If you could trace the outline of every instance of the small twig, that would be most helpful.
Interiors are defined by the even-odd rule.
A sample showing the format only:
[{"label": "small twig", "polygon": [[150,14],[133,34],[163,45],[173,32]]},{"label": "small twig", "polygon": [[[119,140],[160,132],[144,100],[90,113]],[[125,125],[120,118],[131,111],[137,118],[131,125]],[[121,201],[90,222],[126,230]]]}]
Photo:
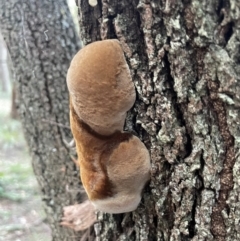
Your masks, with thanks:
[{"label": "small twig", "polygon": [[77,158],[76,160],[71,154],[70,157],[77,167],[79,167],[79,163]]},{"label": "small twig", "polygon": [[70,127],[62,124],[60,123],[58,123],[54,121],[50,120],[42,119],[42,122],[49,123],[50,124],[59,126],[65,128],[70,129]]},{"label": "small twig", "polygon": [[50,40],[48,39],[48,35],[47,34],[48,30],[46,30],[44,31],[45,39],[46,41]]},{"label": "small twig", "polygon": [[74,148],[76,147],[75,140],[73,139],[69,142],[67,142],[67,141],[63,139],[64,144],[69,148],[69,149]]}]

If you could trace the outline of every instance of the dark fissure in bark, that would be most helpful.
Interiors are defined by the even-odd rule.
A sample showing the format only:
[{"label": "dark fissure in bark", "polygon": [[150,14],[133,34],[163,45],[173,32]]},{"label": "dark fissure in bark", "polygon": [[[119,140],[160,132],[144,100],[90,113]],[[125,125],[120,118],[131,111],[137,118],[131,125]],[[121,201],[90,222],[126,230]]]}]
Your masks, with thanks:
[{"label": "dark fissure in bark", "polygon": [[233,174],[232,172],[235,161],[234,144],[234,140],[229,130],[226,117],[226,113],[224,103],[219,99],[217,95],[218,91],[218,84],[208,79],[208,86],[210,94],[210,98],[213,109],[216,114],[216,117],[225,148],[223,168],[220,174],[220,183],[221,187],[219,191],[218,197],[216,197],[216,202],[213,208],[212,214],[211,216],[212,220],[211,225],[211,230],[213,234],[217,241],[224,241],[226,234],[226,229],[222,215],[222,211],[225,209],[229,210],[228,204],[225,202],[227,201],[229,192],[233,189]]}]

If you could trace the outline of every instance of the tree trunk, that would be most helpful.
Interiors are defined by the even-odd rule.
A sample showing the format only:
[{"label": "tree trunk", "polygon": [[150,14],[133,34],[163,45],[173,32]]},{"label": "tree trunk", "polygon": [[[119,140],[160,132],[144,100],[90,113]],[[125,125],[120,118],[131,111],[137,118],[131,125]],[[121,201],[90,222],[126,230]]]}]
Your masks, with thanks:
[{"label": "tree trunk", "polygon": [[[236,241],[240,240],[239,226],[240,222],[240,201],[239,197],[240,187],[239,177],[240,171],[239,143],[240,137],[239,123],[240,89],[240,1],[229,0],[215,1],[186,0],[182,1],[162,0],[163,1],[133,0],[113,1],[99,0],[94,8],[85,0],[78,0],[81,37],[85,45],[93,41],[114,38],[120,40],[128,62],[138,95],[135,105],[128,117],[126,128],[137,133],[151,152],[152,169],[150,185],[145,189],[141,206],[132,213],[121,215],[111,215],[98,213],[99,224],[96,225],[96,234],[100,240],[201,240]],[[93,1],[88,1],[94,6]]]},{"label": "tree trunk", "polygon": [[12,119],[18,119],[18,115],[16,103],[16,85],[14,81],[12,88],[11,99],[11,108],[10,115]]},{"label": "tree trunk", "polygon": [[0,34],[0,79],[1,91],[8,93],[12,92],[11,91],[11,81],[9,68],[8,63],[8,58],[7,49],[2,36],[1,31]]},{"label": "tree trunk", "polygon": [[83,200],[84,196],[80,185],[79,172],[70,157],[70,151],[64,142],[64,139],[68,141],[72,138],[69,127],[68,106],[68,93],[66,85],[66,73],[72,56],[76,53],[79,48],[79,40],[75,33],[74,27],[68,7],[65,0],[53,1],[55,0],[10,0],[0,2],[1,30],[9,49],[13,63],[16,79],[16,85],[18,112],[22,121],[25,134],[32,158],[33,168],[41,189],[43,202],[49,224],[52,229],[53,240],[57,241],[66,240],[79,240],[82,234],[81,232],[75,232],[60,225],[63,207]]}]

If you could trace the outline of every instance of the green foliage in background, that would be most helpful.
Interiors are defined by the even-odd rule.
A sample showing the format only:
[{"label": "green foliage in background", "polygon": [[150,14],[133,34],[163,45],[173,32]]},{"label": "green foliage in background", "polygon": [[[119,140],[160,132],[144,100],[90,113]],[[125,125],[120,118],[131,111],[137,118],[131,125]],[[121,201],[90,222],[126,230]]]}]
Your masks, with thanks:
[{"label": "green foliage in background", "polygon": [[31,189],[31,185],[36,185],[36,182],[33,176],[31,165],[29,165],[29,157],[28,157],[20,122],[16,120],[11,119],[9,115],[9,104],[6,103],[9,102],[9,97],[2,94],[0,100],[1,104],[0,115],[0,166],[1,164],[0,173],[0,199],[6,198],[15,201],[19,201],[23,200],[32,195],[33,190]]}]

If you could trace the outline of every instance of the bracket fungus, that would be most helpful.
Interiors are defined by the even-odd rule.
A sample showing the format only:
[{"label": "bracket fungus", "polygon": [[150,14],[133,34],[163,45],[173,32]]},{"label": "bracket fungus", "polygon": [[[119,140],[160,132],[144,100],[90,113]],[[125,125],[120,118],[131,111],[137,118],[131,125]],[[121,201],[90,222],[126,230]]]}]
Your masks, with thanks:
[{"label": "bracket fungus", "polygon": [[80,169],[81,180],[89,198],[95,208],[101,211],[109,213],[120,213],[129,212],[135,210],[140,202],[143,188],[150,177],[150,158],[148,150],[139,138],[130,133],[123,131],[124,124],[127,111],[133,106],[136,97],[134,85],[120,44],[118,40],[105,40],[92,43],[82,49],[76,54],[71,62],[67,75],[67,83],[70,95],[70,121],[72,133],[75,141]]}]

